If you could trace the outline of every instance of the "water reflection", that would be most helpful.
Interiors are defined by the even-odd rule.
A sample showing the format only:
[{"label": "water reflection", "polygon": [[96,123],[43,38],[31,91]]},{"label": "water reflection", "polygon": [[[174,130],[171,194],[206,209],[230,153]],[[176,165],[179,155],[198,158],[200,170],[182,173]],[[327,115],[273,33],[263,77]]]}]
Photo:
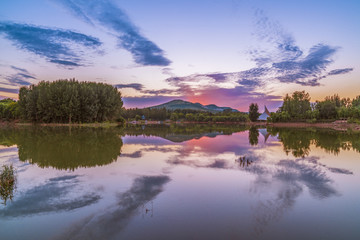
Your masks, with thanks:
[{"label": "water reflection", "polygon": [[253,162],[254,161],[250,159],[245,156],[242,156],[240,157],[234,161],[237,162],[238,162],[239,166],[245,168],[245,167],[249,167]]},{"label": "water reflection", "polygon": [[0,170],[0,197],[3,202],[2,202],[5,206],[8,200],[12,201],[14,196],[14,192],[16,187],[16,175],[14,167],[12,165],[8,166],[4,164]]},{"label": "water reflection", "polygon": [[[41,129],[9,130],[0,133],[0,143],[4,146],[18,145],[20,160],[36,164],[26,166],[29,171],[19,172],[35,180],[42,173],[50,174],[35,183],[30,183],[17,194],[13,202],[0,209],[0,221],[15,222],[19,219],[41,219],[60,215],[69,220],[56,234],[59,239],[118,239],[122,238],[137,239],[151,238],[158,239],[188,239],[197,237],[197,239],[222,238],[271,239],[274,233],[284,226],[305,232],[328,231],[329,221],[341,215],[341,219],[347,219],[346,211],[348,203],[356,202],[359,198],[352,183],[358,181],[359,167],[355,161],[358,156],[360,135],[356,133],[337,132],[321,129],[308,129],[264,128],[227,125],[183,125],[129,126],[124,129]],[[304,228],[304,218],[301,214],[308,209],[310,222],[315,217],[325,225]],[[55,168],[42,169],[37,167],[51,166]],[[348,233],[354,232],[355,228],[349,227]],[[290,217],[298,226],[291,225]],[[42,239],[48,239],[54,236],[46,236]],[[0,152],[8,157],[6,151]]]},{"label": "water reflection", "polygon": [[312,144],[319,148],[324,149],[325,151],[336,155],[342,150],[347,151],[351,149],[355,150],[360,153],[360,132],[343,132],[327,129],[317,129],[309,128],[305,129],[287,128],[267,128],[271,135],[277,136],[282,143],[285,152],[289,153],[291,152],[293,156],[298,157],[304,157],[310,155],[310,147]]},{"label": "water reflection", "polygon": [[124,130],[124,135],[133,136],[137,136],[141,135],[146,136],[157,136],[168,140],[174,142],[181,142],[188,141],[194,139],[199,139],[203,137],[208,137],[212,138],[221,135],[230,135],[236,132],[246,131],[248,127],[244,125],[235,125],[213,124],[173,124],[171,125],[153,125],[147,126],[131,125],[127,126]]},{"label": "water reflection", "polygon": [[73,170],[80,167],[90,167],[106,165],[116,160],[121,153],[122,141],[120,137],[120,129],[115,128],[109,129],[83,128],[63,128],[59,127],[51,128],[44,128],[25,127],[21,128],[1,129],[0,134],[0,143],[7,146],[16,144],[18,148],[19,159],[33,164],[37,164],[40,167],[52,167],[58,169],[68,169]]},{"label": "water reflection", "polygon": [[253,126],[251,128],[250,126],[249,133],[249,141],[250,145],[252,145],[253,146],[258,144],[259,132],[257,128]]},{"label": "water reflection", "polygon": [[8,218],[29,216],[46,213],[55,212],[68,211],[84,207],[98,202],[101,198],[99,194],[92,192],[88,192],[76,197],[71,197],[74,191],[78,190],[80,180],[78,175],[68,175],[64,176],[49,179],[46,183],[38,186],[35,186],[21,194],[9,205],[6,208],[0,209],[0,216]]},{"label": "water reflection", "polygon": [[116,205],[109,207],[105,210],[90,216],[75,224],[71,229],[67,229],[66,233],[62,235],[58,239],[111,239],[118,234],[125,227],[132,216],[136,213],[137,209],[155,198],[160,193],[163,191],[164,185],[171,180],[168,176],[161,175],[159,176],[144,176],[136,178],[128,191],[118,195]]}]

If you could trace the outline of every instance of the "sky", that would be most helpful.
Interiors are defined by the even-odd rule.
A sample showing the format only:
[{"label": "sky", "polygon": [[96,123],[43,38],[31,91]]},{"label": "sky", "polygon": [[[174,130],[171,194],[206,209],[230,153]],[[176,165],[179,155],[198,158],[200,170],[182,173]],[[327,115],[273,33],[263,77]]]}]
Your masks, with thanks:
[{"label": "sky", "polygon": [[113,85],[120,91],[126,108],[152,106],[176,99],[235,108],[246,112],[250,103],[258,103],[261,112],[265,104],[272,112],[279,107],[285,94],[304,90],[309,93],[313,102],[333,94],[353,98],[360,95],[360,0],[305,0],[299,1],[277,0],[191,0],[101,0],[97,1],[79,0],[0,0],[0,98],[10,97],[16,99],[19,88],[40,82],[74,78],[80,81],[95,81]]}]

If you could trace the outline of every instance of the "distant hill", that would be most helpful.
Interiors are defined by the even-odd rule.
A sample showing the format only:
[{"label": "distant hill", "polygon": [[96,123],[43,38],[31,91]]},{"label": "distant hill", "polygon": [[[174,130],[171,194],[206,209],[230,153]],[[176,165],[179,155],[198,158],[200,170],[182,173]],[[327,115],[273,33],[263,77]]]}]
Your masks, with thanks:
[{"label": "distant hill", "polygon": [[199,103],[192,103],[187,101],[179,100],[173,100],[171,101],[163,104],[150,107],[149,106],[150,109],[155,108],[165,108],[169,110],[186,109],[201,111],[214,112],[212,113],[221,112],[228,109],[232,111],[233,112],[239,112],[238,110],[230,108],[231,107],[218,107],[217,105],[213,104],[207,105],[203,105]]}]

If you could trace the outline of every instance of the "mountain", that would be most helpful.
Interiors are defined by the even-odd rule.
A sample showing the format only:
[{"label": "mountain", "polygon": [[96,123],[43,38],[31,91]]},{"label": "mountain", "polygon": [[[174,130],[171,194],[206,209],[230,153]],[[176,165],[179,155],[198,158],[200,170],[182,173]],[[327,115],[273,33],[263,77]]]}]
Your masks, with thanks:
[{"label": "mountain", "polygon": [[169,110],[186,109],[201,111],[206,111],[215,113],[217,112],[221,112],[228,109],[232,111],[233,112],[239,112],[238,110],[230,108],[231,107],[218,107],[217,105],[213,104],[207,105],[203,105],[199,103],[192,103],[187,101],[179,100],[172,100],[172,101],[162,104],[150,107],[148,108],[165,108]]}]

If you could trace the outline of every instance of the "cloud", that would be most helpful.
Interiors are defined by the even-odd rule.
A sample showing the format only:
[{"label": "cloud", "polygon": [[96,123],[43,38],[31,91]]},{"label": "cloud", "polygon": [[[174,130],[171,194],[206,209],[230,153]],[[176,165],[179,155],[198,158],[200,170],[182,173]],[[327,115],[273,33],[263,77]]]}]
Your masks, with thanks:
[{"label": "cloud", "polygon": [[[15,23],[13,22],[0,22],[0,32],[18,48],[35,54],[39,56],[44,57],[47,61],[68,67],[75,67],[83,65],[84,60],[81,55],[79,48],[84,47],[91,49],[97,49],[102,43],[96,38],[83,34],[68,30],[40,27],[32,25]],[[22,69],[16,67],[12,67],[13,69],[22,70]]]},{"label": "cloud", "polygon": [[326,71],[327,67],[333,62],[332,58],[338,51],[340,47],[335,47],[324,44],[317,44],[310,48],[307,55],[296,45],[295,40],[291,34],[284,30],[282,26],[277,22],[272,20],[265,15],[263,11],[258,9],[255,14],[256,20],[255,24],[256,30],[254,34],[259,40],[267,45],[267,50],[262,50],[260,46],[257,50],[248,51],[251,57],[259,67],[264,68],[264,67],[268,68],[268,75],[263,75],[262,78],[270,81],[275,79],[285,83],[293,83],[305,86],[318,86],[320,85],[319,81],[330,75],[346,73],[352,71],[352,68],[341,69],[332,71],[327,74]]},{"label": "cloud", "polygon": [[194,160],[182,160],[178,158],[175,157],[174,159],[168,160],[168,164],[169,163],[173,165],[182,165],[197,168],[202,168],[221,169],[233,169],[231,168],[233,167],[229,166],[228,161],[221,159],[215,159],[212,161],[208,163],[204,163],[200,161]]},{"label": "cloud", "polygon": [[0,87],[0,92],[13,93],[19,94],[17,93],[19,93],[19,89],[7,88]]},{"label": "cloud", "polygon": [[214,80],[216,81],[214,82],[223,82],[227,80],[227,78],[226,74],[220,73],[214,73],[212,74],[207,74],[203,75],[211,78]]},{"label": "cloud", "polygon": [[337,168],[332,168],[328,167],[327,169],[332,172],[335,173],[350,175],[353,175],[353,172],[349,170],[345,169]]},{"label": "cloud", "polygon": [[31,85],[31,82],[24,80],[27,78],[25,77],[24,77],[20,74],[13,74],[15,75],[11,75],[4,78],[7,80],[12,84],[20,85],[24,86],[24,85],[26,86]]},{"label": "cloud", "polygon": [[284,61],[271,64],[278,74],[277,79],[281,82],[285,82],[296,83],[301,85],[310,86],[316,86],[320,85],[318,81],[319,80],[326,77],[319,77],[326,69],[329,64],[333,62],[331,58],[336,52],[338,48],[336,47],[332,47],[327,45],[319,44],[311,48],[307,56],[303,58],[298,59],[289,61]]},{"label": "cloud", "polygon": [[71,199],[70,196],[74,191],[74,189],[79,181],[78,179],[79,175],[72,175],[68,176],[65,176],[49,179],[44,185],[36,186],[23,193],[10,204],[4,208],[0,210],[0,216],[9,218],[30,216],[43,213],[64,211],[68,211],[84,207],[98,202],[101,198],[100,196],[94,193],[86,193]]},{"label": "cloud", "polygon": [[28,73],[28,71],[26,69],[17,67],[12,65],[10,67],[14,70],[24,73]]},{"label": "cloud", "polygon": [[51,60],[50,61],[50,62],[66,66],[72,66],[76,67],[81,66],[81,65],[75,62],[66,60],[59,60],[53,59]]},{"label": "cloud", "polygon": [[162,95],[162,96],[167,95],[172,95],[176,94],[177,95],[182,93],[178,90],[180,89],[160,89],[158,90],[143,90],[140,92],[147,94],[149,94],[157,96]]},{"label": "cloud", "polygon": [[128,154],[123,153],[119,156],[122,157],[137,158],[141,158],[142,156],[142,151],[135,151],[135,152]]},{"label": "cloud", "polygon": [[137,107],[139,108],[152,106],[162,104],[162,103],[177,99],[180,97],[159,96],[143,96],[141,97],[123,97],[122,99],[126,108],[133,108]]},{"label": "cloud", "polygon": [[306,185],[313,196],[320,199],[330,197],[338,194],[336,190],[330,185],[331,181],[327,176],[325,171],[322,170],[322,169],[312,165],[303,164],[290,160],[282,160],[277,164],[285,169],[279,169],[275,175],[275,177],[282,180],[290,183],[293,182],[300,182]]},{"label": "cloud", "polygon": [[59,2],[73,13],[77,17],[92,25],[99,24],[108,29],[115,35],[118,41],[118,46],[129,51],[132,55],[136,63],[147,66],[167,66],[172,62],[164,56],[165,52],[154,43],[142,35],[138,27],[134,25],[125,12],[110,0],[96,1],[78,0],[80,1],[68,0],[57,0]]},{"label": "cloud", "polygon": [[319,160],[321,158],[317,157],[308,157],[308,158],[297,160],[297,162],[304,161],[306,161],[318,166],[320,166],[330,171],[331,172],[340,174],[353,175],[353,172],[349,170],[340,168],[337,168],[327,167],[327,165],[320,163]]},{"label": "cloud", "polygon": [[255,50],[249,51],[252,58],[257,64],[259,66],[269,63],[280,61],[297,59],[298,57],[302,56],[303,52],[295,43],[295,40],[292,35],[285,30],[281,25],[281,24],[267,17],[263,10],[257,9],[255,12],[255,30],[254,34],[261,42],[266,43],[269,49],[263,51],[260,46]]},{"label": "cloud", "polygon": [[65,236],[61,234],[60,239],[113,239],[128,223],[133,215],[135,215],[139,207],[145,205],[163,191],[164,185],[170,181],[170,177],[161,175],[159,176],[143,176],[135,179],[130,189],[117,197],[117,201],[116,205],[108,207],[105,211],[100,211],[96,214],[88,217],[74,225],[66,231]]},{"label": "cloud", "polygon": [[329,72],[328,75],[334,75],[345,74],[350,72],[353,71],[353,68],[345,68],[343,69],[335,69]]},{"label": "cloud", "polygon": [[30,75],[21,73],[18,73],[18,75],[26,79],[36,79],[36,78]]},{"label": "cloud", "polygon": [[138,83],[132,83],[128,84],[118,84],[114,85],[114,87],[122,89],[120,88],[132,88],[139,91],[143,89],[143,85]]},{"label": "cloud", "polygon": [[172,73],[173,69],[172,68],[166,67],[162,69],[162,74],[172,76],[174,76],[173,71]]},{"label": "cloud", "polygon": [[13,66],[10,66],[11,69],[16,71],[16,73],[6,76],[3,78],[8,82],[2,82],[0,83],[8,85],[13,86],[27,86],[32,84],[32,82],[31,81],[36,79],[36,77],[25,69]]}]

